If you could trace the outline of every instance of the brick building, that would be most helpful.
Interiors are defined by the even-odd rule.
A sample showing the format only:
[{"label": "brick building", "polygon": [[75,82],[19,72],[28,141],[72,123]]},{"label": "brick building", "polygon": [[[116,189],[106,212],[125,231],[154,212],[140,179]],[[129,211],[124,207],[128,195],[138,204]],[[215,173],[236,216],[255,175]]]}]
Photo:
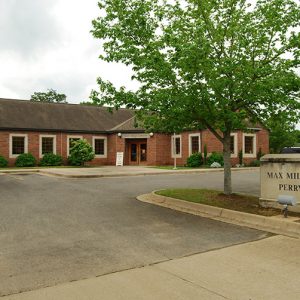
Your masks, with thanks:
[{"label": "brick building", "polygon": [[[0,99],[0,154],[8,160],[10,166],[14,165],[16,157],[22,153],[32,153],[39,160],[46,153],[50,152],[61,155],[66,162],[69,154],[70,145],[73,140],[84,138],[90,142],[94,149],[96,157],[90,164],[95,165],[116,165],[116,152],[124,152],[124,165],[172,165],[175,157],[178,165],[184,165],[188,156],[194,152],[202,152],[205,144],[209,153],[214,151],[222,153],[222,145],[210,131],[206,130],[185,132],[175,135],[153,133],[147,134],[143,128],[136,128],[134,122],[134,112],[127,109],[121,109],[111,114],[105,108],[72,104],[63,104],[43,103],[9,99]],[[245,133],[238,131],[232,133],[232,164],[238,163],[238,153],[242,148],[245,163],[255,159],[260,148],[263,153],[269,153],[269,138],[268,131],[260,126],[256,126]]]}]

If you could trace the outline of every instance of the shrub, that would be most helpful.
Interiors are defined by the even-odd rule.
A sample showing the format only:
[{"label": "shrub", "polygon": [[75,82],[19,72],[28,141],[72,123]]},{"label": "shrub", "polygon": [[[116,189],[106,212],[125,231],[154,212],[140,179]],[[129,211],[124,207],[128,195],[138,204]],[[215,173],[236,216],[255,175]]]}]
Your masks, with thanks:
[{"label": "shrub", "polygon": [[75,141],[72,146],[70,150],[70,155],[68,158],[69,164],[76,166],[83,166],[85,162],[90,161],[95,158],[95,154],[92,147],[88,142],[89,141],[85,140],[80,139],[82,140]]},{"label": "shrub", "polygon": [[204,148],[204,155],[203,159],[204,161],[204,165],[208,164],[207,163],[207,156],[208,154],[207,150],[207,146],[205,143]]},{"label": "shrub", "polygon": [[243,163],[243,152],[241,149],[238,154],[239,159],[239,163],[242,167]]},{"label": "shrub", "polygon": [[258,160],[254,160],[250,162],[249,166],[254,167],[259,167],[260,165],[260,161]]},{"label": "shrub", "polygon": [[48,154],[44,154],[43,158],[40,161],[40,165],[43,166],[58,166],[62,165],[62,157],[59,155],[58,155],[51,153],[46,153]]},{"label": "shrub", "polygon": [[217,162],[222,166],[224,165],[224,163],[223,154],[215,152],[211,152],[213,153],[208,157],[207,162],[208,165],[210,166],[212,163]]},{"label": "shrub", "polygon": [[30,153],[22,153],[24,154],[20,154],[17,158],[15,164],[18,167],[32,167],[36,165],[36,160],[34,156]]},{"label": "shrub", "polygon": [[189,156],[187,160],[187,164],[185,164],[189,167],[199,167],[203,164],[203,160],[202,155],[201,153],[193,153],[193,154]]},{"label": "shrub", "polygon": [[259,150],[257,154],[257,160],[259,161],[262,156],[264,156],[264,154],[261,149],[260,147]]},{"label": "shrub", "polygon": [[8,163],[8,162],[4,157],[0,155],[0,166],[1,168],[6,167],[7,167]]}]

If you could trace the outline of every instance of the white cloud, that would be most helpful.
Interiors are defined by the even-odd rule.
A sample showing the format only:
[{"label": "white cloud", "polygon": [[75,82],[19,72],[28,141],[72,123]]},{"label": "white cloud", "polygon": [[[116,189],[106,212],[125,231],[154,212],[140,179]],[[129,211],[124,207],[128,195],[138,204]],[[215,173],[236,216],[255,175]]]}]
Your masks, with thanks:
[{"label": "white cloud", "polygon": [[20,1],[14,0],[0,0],[0,63],[2,71],[0,73],[0,97],[27,99],[36,91],[44,91],[51,88],[67,95],[67,100],[74,103],[88,100],[91,89],[96,88],[96,79],[99,75],[119,86],[124,85],[134,89],[135,85],[130,79],[131,75],[130,69],[120,64],[107,64],[98,58],[101,46],[99,40],[94,39],[90,32],[92,28],[91,21],[99,15],[97,0],[80,1],[62,0],[24,0]]}]

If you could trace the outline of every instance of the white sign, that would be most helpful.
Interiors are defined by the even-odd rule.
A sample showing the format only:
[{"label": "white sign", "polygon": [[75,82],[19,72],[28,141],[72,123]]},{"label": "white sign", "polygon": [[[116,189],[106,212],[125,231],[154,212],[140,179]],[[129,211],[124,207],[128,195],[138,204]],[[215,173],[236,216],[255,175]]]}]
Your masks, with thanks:
[{"label": "white sign", "polygon": [[123,166],[124,153],[122,152],[117,152],[116,161],[116,166]]}]

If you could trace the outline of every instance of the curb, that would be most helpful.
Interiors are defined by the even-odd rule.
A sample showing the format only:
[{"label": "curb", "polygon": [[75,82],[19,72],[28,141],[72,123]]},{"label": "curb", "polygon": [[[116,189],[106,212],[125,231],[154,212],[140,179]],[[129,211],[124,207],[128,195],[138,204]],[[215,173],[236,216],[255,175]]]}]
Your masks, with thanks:
[{"label": "curb", "polygon": [[273,219],[269,217],[246,213],[212,206],[196,203],[186,201],[158,195],[154,191],[149,194],[144,194],[137,197],[139,201],[150,203],[171,209],[204,217],[220,221],[237,225],[249,227],[251,228],[296,238],[300,238],[300,223],[291,222],[287,220]]},{"label": "curb", "polygon": [[[92,178],[115,177],[136,176],[159,175],[171,175],[190,174],[213,173],[217,172],[221,172],[225,169],[221,168],[214,169],[208,169],[186,170],[165,170],[154,172],[145,172],[125,173],[103,174],[85,174],[87,175],[73,174],[75,175],[69,174],[57,173],[49,171],[42,169],[7,170],[0,170],[0,174],[13,174],[17,175],[38,173],[42,175],[47,175],[66,178]],[[234,172],[245,171],[258,170],[254,167],[249,167],[247,168],[236,168],[230,169]]]}]

